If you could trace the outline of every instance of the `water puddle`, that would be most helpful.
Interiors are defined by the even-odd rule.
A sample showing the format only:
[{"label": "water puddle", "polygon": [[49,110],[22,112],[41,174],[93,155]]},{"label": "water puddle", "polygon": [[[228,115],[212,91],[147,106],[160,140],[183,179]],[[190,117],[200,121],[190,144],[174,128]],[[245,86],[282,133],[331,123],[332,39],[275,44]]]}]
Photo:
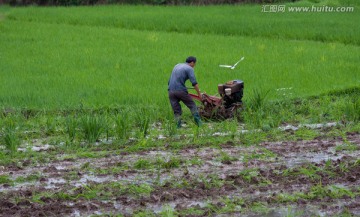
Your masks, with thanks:
[{"label": "water puddle", "polygon": [[153,211],[154,213],[158,214],[164,211],[169,210],[173,210],[176,208],[183,208],[181,209],[194,207],[199,208],[203,208],[207,206],[208,204],[207,202],[201,201],[184,200],[184,201],[169,202],[163,203],[159,203],[154,205],[152,204],[148,205],[146,208]]},{"label": "water puddle", "polygon": [[315,152],[289,153],[284,153],[282,157],[276,162],[279,164],[285,164],[285,162],[288,167],[295,167],[303,164],[310,163],[322,163],[328,161],[328,160],[333,161],[341,160],[341,159],[349,157],[358,158],[360,155],[360,150],[356,151],[344,151],[340,153],[336,152],[334,148],[330,148],[327,150],[319,152]]},{"label": "water puddle", "polygon": [[62,187],[63,185],[67,183],[67,181],[65,179],[61,178],[48,178],[46,182],[43,184],[45,189],[54,189]]},{"label": "water puddle", "polygon": [[[340,138],[326,137],[332,139],[326,140],[316,139],[309,141],[295,141],[265,142],[261,144],[247,147],[239,146],[230,142],[222,144],[217,148],[213,146],[207,147],[186,148],[177,150],[158,150],[140,151],[136,153],[110,154],[106,157],[98,158],[76,158],[76,155],[56,155],[52,162],[40,162],[36,165],[23,161],[12,165],[1,167],[0,175],[7,176],[15,185],[5,184],[0,185],[0,192],[8,192],[6,200],[11,199],[12,191],[25,193],[30,191],[55,192],[61,191],[66,192],[78,187],[95,184],[105,184],[114,182],[125,185],[147,184],[155,189],[151,196],[145,196],[123,195],[101,201],[97,199],[66,201],[61,204],[61,209],[66,208],[70,216],[108,215],[106,213],[117,213],[132,216],[134,211],[146,209],[157,214],[161,214],[167,211],[189,209],[206,209],[211,206],[225,206],[224,198],[235,201],[240,198],[246,201],[260,201],[259,206],[266,204],[266,211],[260,207],[262,212],[251,212],[240,206],[236,206],[231,208],[235,214],[252,217],[263,216],[277,217],[284,216],[327,216],[350,207],[353,214],[360,214],[360,208],[355,208],[358,198],[335,199],[325,204],[333,210],[322,208],[323,203],[316,200],[308,201],[300,205],[287,203],[280,207],[275,207],[274,203],[266,203],[270,196],[284,193],[305,192],[314,184],[295,179],[289,184],[287,178],[282,179],[277,172],[284,168],[295,167],[310,163],[316,163],[320,164],[328,160],[335,161],[350,161],[349,157],[357,160],[360,155],[359,145],[360,137],[358,133],[346,135],[348,145]],[[339,178],[340,183],[330,183],[335,188],[358,189],[358,173],[347,174],[351,179]],[[38,139],[22,147],[24,152],[31,149],[37,151],[50,151],[52,143],[45,139]],[[286,131],[303,128],[316,129],[336,126],[337,122],[322,124],[300,125],[296,126],[288,125],[279,129]],[[212,180],[213,175],[226,183],[220,187],[204,188],[200,185]],[[258,172],[254,180],[246,180],[238,173],[253,168]],[[181,186],[188,181],[195,181],[196,189],[184,189],[184,195],[174,186]],[[162,162],[168,162],[174,159],[178,159],[179,164],[171,168],[162,167]],[[213,129],[206,136],[226,136],[231,134]],[[135,165],[140,160],[147,160],[150,166],[139,170]],[[52,204],[38,204],[43,208],[51,210],[59,201]],[[261,178],[267,176],[272,183],[263,183]],[[165,139],[164,135],[153,135],[155,139]],[[112,139],[94,145],[114,143]],[[164,193],[168,193],[171,199],[163,199]],[[34,207],[24,205],[21,209],[30,209]],[[247,133],[239,127],[238,132]]]}]

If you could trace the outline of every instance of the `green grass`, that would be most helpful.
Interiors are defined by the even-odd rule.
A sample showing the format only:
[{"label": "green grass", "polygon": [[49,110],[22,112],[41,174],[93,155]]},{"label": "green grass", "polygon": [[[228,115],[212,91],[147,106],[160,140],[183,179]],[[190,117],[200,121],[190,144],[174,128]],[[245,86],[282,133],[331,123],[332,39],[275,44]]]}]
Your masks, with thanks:
[{"label": "green grass", "polygon": [[5,122],[4,127],[4,128],[1,133],[2,134],[1,139],[1,144],[3,144],[6,146],[5,147],[10,154],[13,154],[17,152],[18,146],[19,146],[21,142],[17,131],[19,130],[17,129],[19,125],[13,119],[9,119]]},{"label": "green grass", "polygon": [[13,182],[9,177],[8,175],[0,175],[0,184],[12,184]]},{"label": "green grass", "polygon": [[[283,124],[292,124],[337,122],[346,123],[349,132],[359,131],[359,115],[360,71],[358,65],[360,58],[359,40],[360,31],[355,21],[360,17],[359,6],[355,1],[326,1],[332,5],[357,5],[353,13],[261,13],[261,5],[217,6],[183,6],[179,7],[118,5],[89,7],[16,7],[0,6],[0,109],[12,112],[1,114],[2,143],[9,151],[0,153],[4,159],[0,164],[8,164],[12,161],[7,152],[16,152],[18,146],[33,139],[52,137],[56,151],[65,152],[70,161],[79,157],[97,157],[93,149],[118,150],[134,152],[166,147],[176,149],[224,144],[224,141],[234,141],[246,145],[255,145],[265,140],[298,139],[313,139],[321,134],[313,130],[301,129],[293,135],[284,135],[276,128]],[[246,108],[241,114],[240,120],[245,123],[243,129],[261,129],[262,133],[254,132],[238,134],[239,126],[237,120],[219,123],[204,124],[202,128],[175,129],[172,120],[172,115],[167,95],[167,82],[174,64],[182,62],[189,54],[199,57],[195,71],[201,90],[213,95],[217,93],[217,85],[233,79],[242,79],[245,83],[244,97]],[[157,166],[164,169],[179,168],[184,162],[176,157],[165,161],[158,161]],[[219,69],[218,64],[230,64],[245,55],[245,60],[234,70]],[[111,146],[83,146],[96,141],[106,141],[111,140]],[[289,6],[324,5],[324,1],[313,3],[303,1]],[[135,167],[146,169],[153,167],[140,160]],[[168,137],[165,142],[154,141],[160,134]],[[229,135],[215,139],[212,134],[220,132]],[[223,155],[218,158],[224,161],[232,160],[230,156]],[[193,121],[185,115],[184,119],[192,127]],[[244,162],[257,156],[245,156]],[[17,123],[12,127],[6,127],[8,122]],[[44,161],[49,161],[48,157],[38,155]],[[18,153],[14,158],[26,155]],[[185,139],[178,135],[188,135]],[[184,114],[190,111],[184,108]],[[66,146],[59,145],[65,141]]]},{"label": "green grass", "polygon": [[[108,6],[86,7],[35,7],[13,8],[2,6],[0,12],[4,18],[0,22],[0,75],[1,79],[0,92],[0,103],[3,108],[28,109],[64,109],[116,107],[124,106],[137,108],[152,106],[158,115],[170,110],[166,92],[169,75],[174,64],[181,62],[189,55],[198,56],[198,63],[195,70],[202,91],[216,95],[218,84],[234,79],[242,79],[245,83],[245,101],[252,100],[254,93],[268,93],[268,99],[278,99],[276,88],[291,88],[291,98],[317,95],[337,90],[360,86],[360,76],[358,64],[360,57],[359,41],[360,31],[355,22],[360,16],[358,6],[353,13],[261,13],[261,5],[236,6],[167,7],[159,6]],[[233,71],[219,68],[217,64],[230,64],[245,55],[245,60]],[[310,5],[313,3],[301,2],[294,5]],[[143,135],[147,134],[146,123],[143,129]],[[358,116],[350,118],[358,120]],[[354,109],[349,105],[348,110]]]},{"label": "green grass", "polygon": [[101,134],[103,133],[105,124],[104,122],[104,118],[103,116],[99,116],[90,115],[82,117],[80,125],[84,135],[84,139],[89,143],[93,143],[99,140]]},{"label": "green grass", "polygon": [[[256,4],[252,5],[245,5],[206,6],[196,7],[182,6],[174,7],[152,6],[103,6],[94,8],[90,7],[83,7],[79,8],[73,7],[65,10],[53,8],[18,10],[16,15],[10,15],[10,19],[17,20],[34,22],[57,23],[64,23],[73,25],[102,26],[129,29],[186,33],[191,33],[226,35],[251,36],[275,38],[318,40],[323,41],[340,41],[352,44],[360,42],[359,39],[354,37],[360,30],[351,28],[352,24],[351,20],[344,20],[344,18],[356,18],[358,15],[355,8],[355,13],[334,13],[327,15],[323,13],[294,13],[290,12],[278,13],[262,13],[262,7],[266,4],[259,5]],[[304,1],[297,3],[286,3],[286,7],[301,6],[312,6],[321,7],[325,5],[336,7],[346,7],[352,5],[360,6],[356,0],[352,0],[353,5],[345,2],[337,2],[333,0],[323,1],[316,3]],[[296,24],[296,28],[287,28]],[[312,25],[315,20],[317,25]],[[177,19],[173,19],[175,14]],[[306,28],[306,33],[302,30]],[[356,34],[346,34],[350,32]],[[42,18],[46,16],[45,20]]]}]

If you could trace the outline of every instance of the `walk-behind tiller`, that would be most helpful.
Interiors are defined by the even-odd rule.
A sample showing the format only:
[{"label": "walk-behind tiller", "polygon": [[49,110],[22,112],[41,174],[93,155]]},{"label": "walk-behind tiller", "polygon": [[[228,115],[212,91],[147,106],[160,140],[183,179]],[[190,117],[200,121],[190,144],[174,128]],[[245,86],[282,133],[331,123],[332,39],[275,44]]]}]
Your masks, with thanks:
[{"label": "walk-behind tiller", "polygon": [[201,104],[198,108],[199,110],[200,116],[206,119],[226,119],[231,118],[237,115],[239,111],[243,108],[242,98],[243,96],[244,82],[240,80],[234,80],[218,85],[218,92],[220,96],[211,96],[206,93],[202,94],[202,99],[197,95],[189,93],[194,100],[201,102]]}]

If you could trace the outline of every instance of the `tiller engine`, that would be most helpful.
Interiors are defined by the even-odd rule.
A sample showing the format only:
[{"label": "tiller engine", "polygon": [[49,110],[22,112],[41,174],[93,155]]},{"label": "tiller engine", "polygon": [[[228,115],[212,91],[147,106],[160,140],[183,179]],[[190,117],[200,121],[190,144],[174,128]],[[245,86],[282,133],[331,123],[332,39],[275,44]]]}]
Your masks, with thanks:
[{"label": "tiller engine", "polygon": [[199,109],[200,116],[206,119],[226,119],[234,117],[243,107],[242,98],[243,96],[244,82],[240,80],[234,80],[218,85],[218,92],[220,96],[211,96],[206,93],[202,94],[202,99],[197,95],[189,93],[194,100],[201,102],[201,105],[198,107]]}]

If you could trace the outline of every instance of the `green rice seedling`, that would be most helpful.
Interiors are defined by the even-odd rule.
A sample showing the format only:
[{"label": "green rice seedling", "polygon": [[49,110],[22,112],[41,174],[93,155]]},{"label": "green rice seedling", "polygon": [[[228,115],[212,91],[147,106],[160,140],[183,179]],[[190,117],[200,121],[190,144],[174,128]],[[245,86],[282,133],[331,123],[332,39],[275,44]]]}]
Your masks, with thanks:
[{"label": "green rice seedling", "polygon": [[354,198],[356,195],[356,193],[351,191],[351,190],[345,187],[341,187],[334,185],[330,185],[332,186],[328,186],[328,188],[331,194],[330,196],[333,198],[341,198],[345,196],[347,196],[351,198]]},{"label": "green rice seedling", "polygon": [[76,149],[74,150],[81,148],[81,142],[79,141],[71,141],[68,139],[65,140],[65,144],[64,148],[65,150],[68,149],[72,150]]},{"label": "green rice seedling", "polygon": [[237,160],[236,158],[229,155],[228,153],[222,151],[220,152],[220,156],[219,158],[220,162],[224,163],[225,164],[231,164],[232,161],[236,161]]},{"label": "green rice seedling", "polygon": [[18,133],[18,127],[14,120],[10,118],[11,119],[6,120],[6,121],[3,127],[2,138],[3,141],[2,141],[5,146],[7,151],[12,155],[16,153],[21,141],[19,136]]},{"label": "green rice seedling", "polygon": [[201,127],[196,126],[198,125],[193,124],[191,128],[192,130],[193,135],[192,140],[193,143],[195,143],[199,141],[201,131]]},{"label": "green rice seedling", "polygon": [[343,143],[345,144],[338,145],[335,147],[335,151],[337,152],[348,151],[355,151],[359,149],[359,147],[357,145],[349,143]]},{"label": "green rice seedling", "polygon": [[49,192],[33,192],[31,196],[30,202],[31,201],[35,203],[41,204],[45,204],[45,202],[41,199],[48,198],[52,198],[53,194]]},{"label": "green rice seedling", "polygon": [[335,171],[333,164],[332,166],[332,162],[330,159],[326,161],[325,162],[324,168],[319,168],[319,170],[325,174],[326,174],[330,177],[333,178],[337,176],[337,173],[333,171]]},{"label": "green rice seedling", "polygon": [[[155,215],[152,211],[148,210],[136,210],[133,214],[134,217],[155,217],[158,215]],[[121,214],[120,217],[122,216]]]},{"label": "green rice seedling", "polygon": [[266,107],[268,102],[267,101],[267,97],[270,91],[265,91],[257,89],[254,89],[252,95],[249,96],[247,101],[246,104],[248,108],[255,112],[260,110],[264,110]]},{"label": "green rice seedling", "polygon": [[198,207],[191,207],[181,210],[177,211],[179,212],[179,216],[204,216],[206,211],[204,210],[202,209],[204,208]]},{"label": "green rice seedling", "polygon": [[230,137],[233,141],[234,140],[236,135],[237,135],[238,123],[237,119],[235,118],[234,118],[227,120],[225,123],[225,129],[230,133]]},{"label": "green rice seedling", "polygon": [[60,192],[56,192],[54,195],[55,198],[63,200],[69,200],[71,201],[75,199],[71,194],[61,191]]},{"label": "green rice seedling", "polygon": [[78,149],[76,155],[77,153],[77,157],[82,158],[98,158],[103,157],[107,155],[107,153],[99,152],[88,151],[88,148],[84,148],[82,149]]},{"label": "green rice seedling", "polygon": [[258,144],[262,141],[267,137],[267,132],[259,132],[255,130],[251,132],[249,132],[242,134],[241,139],[242,144],[247,145],[245,146],[250,146]]},{"label": "green rice seedling", "polygon": [[315,130],[304,128],[300,128],[299,130],[295,131],[296,138],[297,137],[301,139],[307,140],[311,140],[317,137],[318,135],[319,137],[319,132]]},{"label": "green rice seedling", "polygon": [[149,118],[151,116],[150,112],[151,111],[147,109],[142,107],[138,107],[140,108],[133,109],[133,113],[130,114],[134,115],[131,117],[134,119],[134,123],[137,127],[141,126],[144,121],[144,119]]},{"label": "green rice seedling", "polygon": [[201,181],[204,183],[206,188],[210,189],[215,188],[219,188],[224,185],[225,181],[218,176],[219,175],[214,174],[210,174],[210,175],[201,177]]},{"label": "green rice seedling", "polygon": [[138,127],[138,131],[137,134],[138,138],[145,138],[149,133],[149,127],[151,118],[151,114],[152,115],[150,110],[146,110],[145,108],[140,108],[136,110],[134,114],[135,126]]},{"label": "green rice seedling", "polygon": [[69,115],[66,119],[66,123],[65,121],[66,127],[66,132],[68,136],[68,140],[69,138],[70,142],[73,142],[75,140],[77,128],[78,126],[78,121],[75,117],[70,117]]},{"label": "green rice seedling", "polygon": [[92,171],[90,172],[94,171],[95,174],[102,175],[107,175],[111,174],[111,168],[105,168],[107,169],[103,168],[98,168],[95,170],[90,169],[87,171]]},{"label": "green rice seedling", "polygon": [[331,196],[331,191],[325,186],[323,186],[321,182],[311,187],[309,192],[307,193],[307,197],[310,199],[320,198],[321,199],[327,196]]},{"label": "green rice seedling", "polygon": [[98,190],[98,186],[96,185],[84,185],[74,190],[73,198],[74,200],[78,200],[79,198],[83,198],[89,200],[98,197],[99,193]]},{"label": "green rice seedling", "polygon": [[151,165],[150,161],[149,161],[145,159],[141,159],[137,160],[134,164],[134,168],[137,169],[148,169],[152,166]]},{"label": "green rice seedling", "polygon": [[360,99],[355,100],[357,101],[351,102],[353,101],[347,102],[346,102],[343,109],[344,115],[345,122],[346,121],[355,122],[359,122],[360,120]]},{"label": "green rice seedling", "polygon": [[134,142],[135,143],[129,143],[132,145],[126,146],[125,147],[125,151],[133,152],[137,152],[143,150],[147,150],[156,146],[156,144],[155,142],[150,140],[151,139],[143,138],[139,140]]},{"label": "green rice seedling", "polygon": [[321,179],[321,176],[317,174],[320,170],[319,168],[311,164],[310,164],[303,166],[299,168],[298,167],[298,172],[295,172],[296,175],[304,175],[309,178],[313,180],[317,180]]},{"label": "green rice seedling", "polygon": [[139,197],[142,196],[149,196],[153,189],[150,185],[146,184],[139,184],[141,185],[133,184],[129,184],[131,185],[127,186],[127,192],[131,194]]},{"label": "green rice seedling", "polygon": [[33,173],[25,177],[21,177],[21,176],[17,178],[16,178],[15,182],[19,183],[26,182],[32,182],[40,180],[40,179],[42,176],[43,175],[39,172],[33,172]]},{"label": "green rice seedling", "polygon": [[289,101],[290,106],[286,107],[288,108],[287,111],[294,111],[294,114],[292,115],[296,115],[307,116],[311,114],[311,106],[312,108],[311,102],[312,104],[311,100],[307,100],[305,99],[303,100],[299,99],[294,101]]},{"label": "green rice seedling", "polygon": [[45,135],[50,136],[50,135],[54,135],[54,134],[56,131],[56,126],[57,124],[55,118],[51,116],[49,116],[46,118],[45,129]]},{"label": "green rice seedling", "polygon": [[129,115],[126,111],[122,113],[115,116],[115,128],[116,134],[118,139],[128,139],[130,135],[131,129],[131,124],[130,120]]},{"label": "green rice seedling", "polygon": [[249,162],[249,161],[254,159],[259,160],[263,158],[263,154],[262,153],[258,153],[258,151],[255,152],[247,153],[243,155],[243,161],[245,164]]},{"label": "green rice seedling", "polygon": [[269,106],[269,102],[267,101],[267,97],[269,93],[269,91],[265,91],[256,89],[254,89],[252,95],[249,96],[246,102],[246,108],[243,113],[244,120],[247,126],[251,129],[259,128],[263,128],[267,130],[271,126],[265,121],[267,117],[269,117],[268,111],[270,110]]},{"label": "green rice seedling", "polygon": [[212,188],[212,184],[210,179],[204,174],[199,174],[198,179],[197,181],[201,184],[207,189],[211,189]]},{"label": "green rice seedling", "polygon": [[183,177],[179,179],[177,179],[177,181],[171,183],[171,186],[174,188],[186,188],[191,187],[193,186],[189,179],[185,178],[187,177]]},{"label": "green rice seedling", "polygon": [[304,216],[304,211],[302,210],[294,209],[293,207],[289,206],[288,206],[285,211],[284,216],[285,217],[299,217]]},{"label": "green rice seedling", "polygon": [[0,175],[0,184],[8,184],[12,185],[13,183],[14,182],[10,179],[9,175]]},{"label": "green rice seedling", "polygon": [[250,209],[255,212],[258,213],[264,214],[266,215],[270,210],[267,205],[263,202],[259,202],[255,201],[257,202],[253,202],[251,205]]},{"label": "green rice seedling", "polygon": [[103,130],[105,135],[106,141],[109,141],[110,137],[111,137],[113,132],[112,131],[113,126],[112,123],[111,119],[108,114],[102,114],[104,122],[103,125],[104,130],[103,128]]},{"label": "green rice seedling", "polygon": [[281,202],[279,203],[295,202],[299,199],[298,198],[296,195],[287,193],[280,193],[276,195],[276,201]]},{"label": "green rice seedling", "polygon": [[349,171],[350,169],[349,163],[347,162],[342,161],[342,162],[339,163],[338,167],[340,170],[340,171],[344,173]]},{"label": "green rice seedling", "polygon": [[290,169],[286,169],[282,171],[277,171],[278,173],[283,175],[284,176],[289,176],[293,174],[293,173],[292,169],[288,168]]},{"label": "green rice seedling", "polygon": [[161,167],[165,169],[179,168],[180,167],[182,162],[181,159],[172,156],[171,158],[166,161],[159,162],[161,163]]},{"label": "green rice seedling", "polygon": [[332,161],[333,160],[329,159],[325,161],[325,169],[331,169],[332,167]]},{"label": "green rice seedling", "polygon": [[220,198],[220,200],[224,205],[223,207],[222,205],[221,213],[228,213],[237,212],[241,211],[243,205],[245,205],[245,201],[243,198],[237,197],[232,197],[231,199],[228,197],[224,197]]},{"label": "green rice seedling", "polygon": [[246,169],[239,172],[239,175],[246,181],[250,183],[253,178],[258,176],[259,174],[259,172],[257,168],[252,168],[254,169]]},{"label": "green rice seedling", "polygon": [[139,137],[141,138],[145,138],[149,133],[150,118],[148,117],[143,117],[145,118],[141,119],[139,127]]},{"label": "green rice seedling", "polygon": [[100,115],[86,115],[82,117],[80,123],[81,130],[83,131],[84,138],[89,144],[98,141],[100,137],[104,130],[104,120],[102,116]]},{"label": "green rice seedling", "polygon": [[359,166],[360,164],[360,159],[357,159],[353,164],[353,166]]},{"label": "green rice seedling", "polygon": [[171,137],[175,135],[177,131],[177,124],[175,120],[173,119],[175,118],[170,118],[165,120],[165,128],[166,136]]},{"label": "green rice seedling", "polygon": [[215,174],[212,174],[207,177],[209,180],[210,188],[221,188],[221,186],[223,186],[225,182],[224,180],[219,177],[219,176]]},{"label": "green rice seedling", "polygon": [[346,206],[341,212],[333,216],[338,217],[352,217],[355,215],[350,211],[349,210]]},{"label": "green rice seedling", "polygon": [[164,217],[175,217],[179,216],[177,211],[169,205],[165,204],[162,209],[160,213],[159,212],[159,216]]},{"label": "green rice seedling", "polygon": [[198,157],[194,156],[196,157],[191,158],[188,162],[189,165],[191,166],[195,165],[202,166],[204,163],[202,159]]},{"label": "green rice seedling", "polygon": [[265,113],[262,109],[257,111],[255,111],[250,108],[247,108],[243,113],[244,121],[248,129],[257,129],[262,127],[263,126]]},{"label": "green rice seedling", "polygon": [[279,113],[271,107],[268,112],[267,117],[266,116],[263,120],[263,122],[261,125],[261,129],[266,132],[270,132],[271,130],[275,129],[281,125],[281,123],[285,121],[290,119],[286,119],[286,116],[284,116],[284,112],[281,113],[281,110],[280,113]]}]

